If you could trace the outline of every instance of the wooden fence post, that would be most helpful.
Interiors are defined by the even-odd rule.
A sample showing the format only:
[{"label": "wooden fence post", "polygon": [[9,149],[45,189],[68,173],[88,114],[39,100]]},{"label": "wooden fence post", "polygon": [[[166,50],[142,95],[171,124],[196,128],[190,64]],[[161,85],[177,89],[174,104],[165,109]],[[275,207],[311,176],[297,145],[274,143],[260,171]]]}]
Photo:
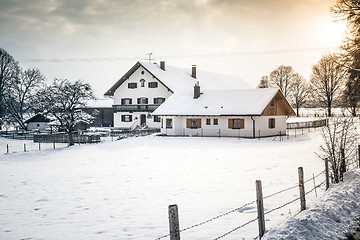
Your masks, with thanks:
[{"label": "wooden fence post", "polygon": [[302,211],[306,209],[305,191],[304,183],[304,179],[303,168],[301,167],[298,168],[299,182],[300,198],[300,210]]},{"label": "wooden fence post", "polygon": [[257,180],[256,183],[256,199],[257,207],[258,219],[259,235],[259,239],[261,239],[265,232],[265,219],[264,215],[263,198],[262,189],[262,185],[260,180]]},{"label": "wooden fence post", "polygon": [[328,162],[328,158],[325,158],[325,169],[326,183],[326,191],[329,187],[329,171]]},{"label": "wooden fence post", "polygon": [[39,141],[38,151],[39,150],[41,150],[41,145]]},{"label": "wooden fence post", "polygon": [[56,148],[55,141],[53,143],[53,149],[55,149]]},{"label": "wooden fence post", "polygon": [[168,209],[169,219],[169,220],[170,240],[180,240],[180,231],[178,213],[178,207],[175,203],[175,205],[169,205]]},{"label": "wooden fence post", "polygon": [[317,187],[316,186],[315,177],[313,173],[313,180],[315,193],[316,199],[317,197],[317,193],[316,189]]},{"label": "wooden fence post", "polygon": [[358,165],[359,163],[358,167],[360,168],[360,145],[358,145]]},{"label": "wooden fence post", "polygon": [[26,152],[26,144],[24,142],[24,152]]},{"label": "wooden fence post", "polygon": [[7,155],[9,152],[9,147],[7,143]]}]

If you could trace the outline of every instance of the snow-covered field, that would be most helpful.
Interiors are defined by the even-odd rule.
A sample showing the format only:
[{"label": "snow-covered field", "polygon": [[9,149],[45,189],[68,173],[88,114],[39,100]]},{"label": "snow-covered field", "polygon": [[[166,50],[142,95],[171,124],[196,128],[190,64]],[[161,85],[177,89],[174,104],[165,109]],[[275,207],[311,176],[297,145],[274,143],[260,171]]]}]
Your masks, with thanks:
[{"label": "snow-covered field", "polygon": [[[168,233],[168,205],[177,204],[179,208],[180,229],[206,220],[255,200],[255,181],[259,179],[262,183],[264,196],[298,184],[298,167],[303,166],[306,180],[324,170],[323,162],[314,155],[322,141],[318,130],[297,137],[278,141],[271,139],[201,138],[141,137],[64,148],[24,152],[20,150],[14,153],[6,154],[0,153],[0,239],[155,239]],[[181,239],[214,239],[256,217],[256,206],[253,204],[245,208],[198,227],[182,232]],[[299,201],[266,215],[266,226],[269,230],[287,218],[298,213]],[[265,211],[270,210],[298,197],[299,189],[294,189],[264,200]],[[257,221],[228,235],[223,239],[253,239],[258,235]],[[307,203],[311,206],[316,192],[311,192],[307,197]],[[8,140],[0,138],[0,149],[4,149]],[[306,190],[313,189],[314,183],[310,180],[305,186]],[[319,197],[323,192],[323,187],[316,190]],[[317,184],[324,180],[322,175],[316,179]]]}]

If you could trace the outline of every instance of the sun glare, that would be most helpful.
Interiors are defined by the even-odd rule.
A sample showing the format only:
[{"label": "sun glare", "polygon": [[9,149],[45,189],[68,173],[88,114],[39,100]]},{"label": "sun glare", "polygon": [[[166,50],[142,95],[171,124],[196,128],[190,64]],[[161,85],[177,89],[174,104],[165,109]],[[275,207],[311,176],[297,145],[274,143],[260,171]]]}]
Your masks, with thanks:
[{"label": "sun glare", "polygon": [[344,40],[345,36],[346,29],[346,25],[342,23],[338,22],[330,22],[325,26],[324,33],[324,37],[323,41],[327,43],[330,46],[337,46],[341,45],[343,40]]}]

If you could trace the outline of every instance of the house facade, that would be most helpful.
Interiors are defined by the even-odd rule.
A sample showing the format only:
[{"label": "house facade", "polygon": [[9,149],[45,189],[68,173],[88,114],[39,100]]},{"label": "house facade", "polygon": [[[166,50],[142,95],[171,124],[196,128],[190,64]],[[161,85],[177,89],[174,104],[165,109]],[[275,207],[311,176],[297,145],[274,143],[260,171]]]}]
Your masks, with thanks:
[{"label": "house facade", "polygon": [[[166,66],[164,61],[159,64],[153,63],[137,62],[132,68],[109,89],[104,95],[113,98],[113,113],[114,128],[123,129],[133,129],[137,127],[161,128],[161,120],[160,116],[151,114],[155,110],[167,100],[170,96],[176,92],[180,92],[193,87],[196,82],[200,79],[206,88],[210,89],[236,87],[247,87],[248,85],[238,77],[229,76],[225,77],[222,75],[209,73],[202,71],[197,71],[196,66],[188,69],[184,69],[171,66]],[[221,82],[220,79],[227,79]]]},{"label": "house facade", "polygon": [[293,110],[279,89],[245,89],[205,91],[200,94],[200,87],[194,86],[194,93],[190,92],[172,95],[168,101],[158,108],[153,114],[162,117],[161,128],[161,133],[171,136],[218,136],[241,137],[252,138],[282,135],[286,135],[286,118],[290,115],[295,115]]}]

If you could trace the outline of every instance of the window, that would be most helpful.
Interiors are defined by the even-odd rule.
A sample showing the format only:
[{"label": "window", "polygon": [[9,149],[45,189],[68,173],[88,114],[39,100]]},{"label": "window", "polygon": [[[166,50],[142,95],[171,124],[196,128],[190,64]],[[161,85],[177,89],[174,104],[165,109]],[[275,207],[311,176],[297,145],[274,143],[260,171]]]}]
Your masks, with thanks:
[{"label": "window", "polygon": [[218,125],[218,119],[213,119],[213,125]]},{"label": "window", "polygon": [[206,125],[211,125],[211,119],[206,119]]},{"label": "window", "polygon": [[244,129],[244,119],[228,119],[228,128],[235,129]]},{"label": "window", "polygon": [[149,82],[148,85],[149,88],[157,88],[158,86],[158,82]]},{"label": "window", "polygon": [[186,127],[192,129],[196,129],[201,128],[201,119],[187,119]]},{"label": "window", "polygon": [[157,98],[154,98],[153,100],[154,104],[162,104],[165,100],[165,98],[159,98],[161,97]]},{"label": "window", "polygon": [[154,122],[160,122],[161,121],[161,117],[159,116],[154,116]]},{"label": "window", "polygon": [[274,118],[270,118],[269,121],[269,128],[271,129],[275,128],[275,119]]},{"label": "window", "polygon": [[148,104],[148,98],[144,97],[139,97],[141,98],[137,98],[137,104]]},{"label": "window", "polygon": [[121,100],[121,105],[128,105],[132,104],[132,99],[130,98],[124,98],[122,99]]},{"label": "window", "polygon": [[172,119],[166,119],[166,128],[172,128]]},{"label": "window", "polygon": [[146,86],[145,85],[145,80],[143,79],[140,80],[141,86],[142,87]]},{"label": "window", "polygon": [[121,115],[121,121],[124,122],[131,122],[132,120],[132,115]]},{"label": "window", "polygon": [[129,89],[133,89],[137,88],[137,83],[131,82],[133,83],[128,83],[128,87]]}]

